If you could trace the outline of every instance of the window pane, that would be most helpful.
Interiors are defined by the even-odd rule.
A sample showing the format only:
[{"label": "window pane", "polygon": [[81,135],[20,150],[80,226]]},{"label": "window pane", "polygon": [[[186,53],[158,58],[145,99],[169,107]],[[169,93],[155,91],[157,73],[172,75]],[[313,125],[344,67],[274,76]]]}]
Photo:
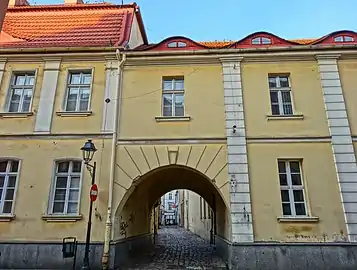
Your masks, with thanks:
[{"label": "window pane", "polygon": [[335,37],[334,40],[336,42],[343,42],[343,37],[341,36],[337,36],[339,37]]},{"label": "window pane", "polygon": [[284,114],[285,115],[292,115],[293,113],[292,109],[292,105],[290,104],[283,104]]},{"label": "window pane", "polygon": [[289,87],[289,82],[288,77],[279,77],[280,83],[280,87],[285,87],[283,88],[288,87]]},{"label": "window pane", "polygon": [[0,176],[0,188],[3,188],[5,179],[5,176]]},{"label": "window pane", "polygon": [[81,100],[80,103],[79,111],[86,111],[88,110],[88,106],[89,104],[88,100]]},{"label": "window pane", "polygon": [[76,102],[77,104],[76,100],[72,101],[67,101],[67,105],[66,110],[67,111],[71,112],[76,110]]},{"label": "window pane", "polygon": [[300,165],[298,161],[293,161],[289,162],[290,167],[290,171],[293,173],[300,173]]},{"label": "window pane", "polygon": [[273,104],[271,105],[272,109],[272,115],[280,115],[279,105],[277,104]]},{"label": "window pane", "polygon": [[262,44],[271,44],[271,42],[270,38],[267,38],[263,37],[262,40]]},{"label": "window pane", "polygon": [[173,89],[178,90],[184,90],[184,80],[178,79],[180,80],[175,80],[175,88]]},{"label": "window pane", "polygon": [[65,173],[69,171],[69,162],[59,162],[57,166],[57,172],[61,173]]},{"label": "window pane", "polygon": [[7,188],[6,193],[5,200],[7,200],[12,201],[14,196],[14,189],[10,189],[12,188],[8,189]]},{"label": "window pane", "polygon": [[57,201],[65,201],[66,191],[65,189],[56,189],[55,194],[54,200]]},{"label": "window pane", "polygon": [[19,110],[19,106],[22,93],[22,90],[18,89],[14,89],[12,93],[12,95],[10,101],[9,112],[18,112]]},{"label": "window pane", "polygon": [[293,190],[294,197],[294,201],[297,202],[304,202],[304,200],[303,191],[301,190]]},{"label": "window pane", "polygon": [[6,172],[7,165],[7,161],[0,161],[0,174],[2,172]]},{"label": "window pane", "polygon": [[306,215],[305,204],[303,203],[295,203],[295,209],[296,215]]},{"label": "window pane", "polygon": [[276,91],[270,91],[270,99],[272,103],[278,103],[278,92]]},{"label": "window pane", "polygon": [[169,49],[170,48],[174,48],[177,47],[177,42],[172,42],[168,44]]},{"label": "window pane", "polygon": [[280,185],[283,186],[287,186],[287,175],[285,174],[279,174]]},{"label": "window pane", "polygon": [[353,42],[354,40],[354,38],[349,36],[345,36],[344,39],[345,42]]},{"label": "window pane", "polygon": [[69,201],[78,201],[79,193],[79,191],[77,190],[70,190],[69,195]]},{"label": "window pane", "polygon": [[171,80],[164,80],[163,83],[163,90],[172,90],[173,88],[173,81]]},{"label": "window pane", "polygon": [[298,185],[296,186],[302,185],[301,181],[301,177],[300,174],[292,174],[291,177],[292,181],[292,185]]},{"label": "window pane", "polygon": [[290,91],[281,91],[282,99],[283,102],[286,103],[284,102],[288,103],[291,103],[291,100]]},{"label": "window pane", "polygon": [[16,75],[14,84],[17,85],[25,85],[25,75]]},{"label": "window pane", "polygon": [[80,75],[78,72],[77,74],[73,73],[69,76],[71,76],[70,79],[70,84],[80,84]]},{"label": "window pane", "polygon": [[68,203],[68,211],[66,212],[71,213],[76,213],[78,212],[77,208],[78,210],[78,203],[74,202],[70,202],[72,203]]},{"label": "window pane", "polygon": [[26,80],[25,84],[28,85],[34,85],[34,76],[28,75],[26,79]]},{"label": "window pane", "polygon": [[186,47],[187,46],[186,43],[182,42],[178,42],[178,47]]},{"label": "window pane", "polygon": [[56,188],[66,188],[67,186],[67,177],[57,177],[56,186]]},{"label": "window pane", "polygon": [[79,188],[80,184],[80,177],[72,177],[71,180],[70,187],[73,188]]},{"label": "window pane", "polygon": [[283,215],[291,215],[291,208],[289,203],[284,203],[282,204],[283,208]]},{"label": "window pane", "polygon": [[285,163],[284,161],[279,161],[278,164],[278,169],[279,173],[285,173],[286,172],[286,168]]},{"label": "window pane", "polygon": [[260,37],[259,37],[252,39],[252,44],[257,45],[261,44]]},{"label": "window pane", "polygon": [[16,176],[9,176],[8,183],[7,182],[7,187],[14,188],[16,184]]},{"label": "window pane", "polygon": [[282,202],[287,202],[291,201],[289,199],[289,192],[286,190],[281,190],[281,194]]},{"label": "window pane", "polygon": [[269,77],[269,87],[272,88],[276,88],[277,86],[276,81],[276,77]]},{"label": "window pane", "polygon": [[79,93],[79,89],[77,88],[69,88],[68,92],[68,96],[67,101],[66,111],[74,111],[76,110],[77,98],[77,97]]},{"label": "window pane", "polygon": [[172,95],[163,95],[163,116],[172,116]]},{"label": "window pane", "polygon": [[4,204],[3,213],[7,214],[5,213],[9,214],[11,213],[12,205],[12,201],[8,201],[10,202],[4,202]]},{"label": "window pane", "polygon": [[65,203],[63,202],[54,202],[53,209],[53,213],[63,213],[64,211],[64,207]]},{"label": "window pane", "polygon": [[175,116],[184,116],[184,95],[175,95]]},{"label": "window pane", "polygon": [[81,84],[91,84],[92,80],[92,78],[91,74],[86,73],[88,74],[83,74],[82,77]]},{"label": "window pane", "polygon": [[76,161],[72,163],[72,172],[77,172],[77,173],[81,172],[81,167],[82,163],[77,161]]}]

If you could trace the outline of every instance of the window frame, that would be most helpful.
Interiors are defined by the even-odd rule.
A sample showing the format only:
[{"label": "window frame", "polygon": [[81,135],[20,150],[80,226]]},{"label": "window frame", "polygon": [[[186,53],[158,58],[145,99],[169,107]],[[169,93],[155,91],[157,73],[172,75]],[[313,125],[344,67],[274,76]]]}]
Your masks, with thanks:
[{"label": "window frame", "polygon": [[[68,157],[64,158],[54,159],[53,164],[52,177],[50,190],[47,210],[47,214],[51,216],[76,216],[80,215],[81,200],[83,177],[84,179],[84,170],[85,164],[83,160],[77,157],[75,158]],[[81,164],[81,172],[79,173],[80,179],[79,183],[78,204],[78,208],[76,213],[68,213],[68,207],[66,208],[66,212],[64,213],[53,213],[54,201],[57,180],[56,182],[56,176],[57,164],[62,162],[80,162]],[[66,193],[67,195],[67,191],[68,187],[67,186],[66,188]],[[66,203],[68,204],[67,200]],[[67,185],[68,186],[68,182]]]},{"label": "window frame", "polygon": [[[21,114],[32,113],[33,105],[33,101],[37,85],[38,69],[21,69],[17,70],[15,69],[10,71],[10,75],[8,80],[7,91],[5,101],[3,108],[4,108],[4,112],[9,113],[17,114]],[[13,85],[14,79],[15,81],[15,76],[19,74],[29,74],[32,73],[34,77],[34,82],[32,88],[32,94],[29,106],[29,110],[27,111],[23,111],[11,112],[9,111],[10,107]],[[23,95],[21,98],[22,102],[23,100]],[[21,109],[22,107],[23,103],[22,105],[21,103]]]},{"label": "window frame", "polygon": [[[95,68],[93,67],[89,67],[87,68],[68,68],[66,71],[66,79],[63,103],[62,106],[62,111],[68,113],[80,113],[91,112],[92,108],[92,96],[94,81]],[[84,73],[86,72],[90,72],[91,74],[91,81],[89,89],[89,93],[88,106],[87,110],[83,111],[78,110],[72,111],[67,111],[67,106],[70,82],[71,75],[74,73]],[[76,103],[76,108],[80,105]],[[78,102],[78,98],[77,96],[77,100]]]},{"label": "window frame", "polygon": [[[18,171],[16,177],[16,181],[14,189],[14,195],[13,195],[11,211],[10,213],[3,213],[3,208],[6,194],[7,193],[3,191],[0,198],[0,217],[9,216],[15,216],[15,208],[17,193],[19,183],[21,176],[22,160],[18,158],[14,157],[13,157],[3,156],[5,157],[0,157],[0,162],[3,161],[8,161],[6,162],[13,161],[17,161],[18,163]],[[4,182],[4,187],[6,184],[6,191],[7,189],[8,177],[8,173],[6,172]],[[7,163],[7,167],[9,166]],[[7,171],[8,169],[5,170]],[[4,200],[3,198],[4,196]]]},{"label": "window frame", "polygon": [[167,43],[167,48],[185,48],[187,47],[187,43],[183,41],[172,41]]},{"label": "window frame", "polygon": [[[278,177],[280,194],[281,206],[282,216],[285,217],[294,217],[292,218],[308,217],[310,216],[309,211],[307,198],[305,188],[302,166],[303,163],[301,159],[277,159]],[[305,210],[305,215],[297,215],[296,212],[294,195],[295,194],[292,192],[296,190],[300,190],[302,191],[303,199],[303,203]],[[292,175],[290,167],[290,162],[298,162],[299,166],[299,172],[301,183],[301,185],[293,185],[292,183],[292,179],[291,175]],[[288,191],[289,197],[289,202],[291,213],[291,215],[285,215],[283,211],[283,203],[284,205],[283,199],[281,193],[282,190]],[[280,182],[279,162],[284,162],[287,179],[287,186],[282,186]],[[302,203],[300,202],[296,202],[300,204]]]},{"label": "window frame", "polygon": [[[165,77],[166,76],[162,77],[162,84],[161,89],[162,87],[161,102],[161,113],[162,117],[168,118],[173,117],[171,118],[176,118],[185,117],[185,81],[184,76],[181,76]],[[175,95],[183,95],[183,115],[178,116],[176,115],[175,104],[174,99]],[[172,99],[172,102],[171,115],[164,115],[164,95],[171,95]],[[176,79],[178,81],[183,81],[183,89],[179,90],[175,90],[175,83]],[[164,87],[164,82],[166,81],[171,81],[172,85],[172,86],[171,90],[165,90]]]},{"label": "window frame", "polygon": [[[269,37],[259,36],[255,36],[257,37],[253,37],[251,40],[251,45],[272,45],[272,39]],[[269,40],[269,43],[263,43],[263,39],[265,39]],[[258,43],[254,43],[255,39],[256,40],[260,41]]]},{"label": "window frame", "polygon": [[[293,97],[292,92],[291,78],[290,74],[268,74],[268,79],[269,95],[270,107],[271,115],[274,116],[287,116],[287,117],[295,115],[295,110]],[[292,113],[290,114],[285,114],[284,111],[284,104],[282,94],[282,92],[285,92],[288,91],[290,96],[290,100]],[[272,106],[271,93],[276,91],[278,96],[279,114],[274,114]],[[287,77],[288,81],[289,87],[280,87],[280,78],[282,77]],[[270,87],[270,78],[274,77],[276,81],[276,87]]]},{"label": "window frame", "polygon": [[[353,36],[349,35],[337,35],[339,36],[335,36],[333,39],[334,42],[337,43],[346,43],[355,42],[355,38]],[[342,38],[342,41],[336,41],[338,40],[335,40],[339,38]],[[353,40],[348,41],[347,42],[346,38],[350,38]]]}]

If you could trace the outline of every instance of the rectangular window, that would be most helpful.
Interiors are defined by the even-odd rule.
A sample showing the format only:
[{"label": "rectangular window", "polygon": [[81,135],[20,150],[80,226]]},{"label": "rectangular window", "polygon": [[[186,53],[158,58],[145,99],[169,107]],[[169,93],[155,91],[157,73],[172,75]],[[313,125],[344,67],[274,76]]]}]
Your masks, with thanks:
[{"label": "rectangular window", "polygon": [[91,93],[92,77],[92,71],[71,71],[68,76],[67,93],[65,107],[65,111],[70,112],[78,112],[89,111],[90,97]]},{"label": "rectangular window", "polygon": [[0,161],[0,214],[13,214],[13,205],[15,194],[16,184],[19,173],[19,161],[15,160],[8,160],[4,161]]},{"label": "rectangular window", "polygon": [[293,111],[291,95],[291,90],[289,76],[269,76],[269,83],[270,95],[272,115],[293,115]]},{"label": "rectangular window", "polygon": [[8,112],[30,112],[33,95],[34,89],[35,76],[35,72],[26,72],[22,73],[15,73],[12,75],[8,97],[8,102],[6,107]]},{"label": "rectangular window", "polygon": [[169,193],[169,200],[172,200],[172,193]]},{"label": "rectangular window", "polygon": [[172,203],[168,203],[168,210],[171,211],[173,207],[172,208]]},{"label": "rectangular window", "polygon": [[62,162],[57,162],[56,167],[54,181],[54,189],[51,210],[52,214],[78,214],[79,210],[79,205],[80,183],[82,168],[82,161],[64,161]]},{"label": "rectangular window", "polygon": [[278,163],[279,179],[280,183],[281,195],[283,214],[285,216],[306,216],[307,214],[305,197],[302,177],[301,170],[301,162],[296,160],[291,161],[287,161],[279,160]]},{"label": "rectangular window", "polygon": [[162,102],[162,115],[167,117],[184,116],[184,80],[181,76],[181,78],[164,78],[162,84],[163,91]]}]

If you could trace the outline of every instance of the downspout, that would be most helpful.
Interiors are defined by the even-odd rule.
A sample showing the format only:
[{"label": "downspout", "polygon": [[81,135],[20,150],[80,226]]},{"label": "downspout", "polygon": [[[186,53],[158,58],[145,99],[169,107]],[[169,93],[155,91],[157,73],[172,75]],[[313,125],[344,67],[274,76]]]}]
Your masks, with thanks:
[{"label": "downspout", "polygon": [[106,223],[105,230],[104,247],[102,259],[102,265],[103,269],[108,269],[109,256],[110,250],[110,246],[112,223],[112,215],[113,193],[115,176],[116,156],[116,148],[118,136],[118,121],[120,118],[120,109],[122,100],[121,96],[122,88],[122,67],[126,59],[126,55],[122,53],[122,57],[120,60],[120,53],[119,49],[116,50],[117,64],[118,62],[117,69],[118,74],[117,79],[117,93],[115,103],[115,110],[113,128],[113,132],[111,148],[111,162],[109,184],[109,189],[108,202]]}]

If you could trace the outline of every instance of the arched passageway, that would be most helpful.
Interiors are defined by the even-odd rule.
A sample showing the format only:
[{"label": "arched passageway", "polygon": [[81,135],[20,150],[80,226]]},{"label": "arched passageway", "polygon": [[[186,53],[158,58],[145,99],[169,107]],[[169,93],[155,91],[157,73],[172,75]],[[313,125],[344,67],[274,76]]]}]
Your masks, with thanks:
[{"label": "arched passageway", "polygon": [[[114,239],[118,239],[118,241],[130,241],[134,239],[129,246],[129,251],[135,253],[145,247],[150,247],[154,240],[155,228],[156,221],[158,220],[158,202],[163,195],[172,190],[186,189],[194,192],[199,195],[205,200],[212,210],[212,234],[221,236],[222,238],[229,239],[231,231],[230,217],[228,205],[223,196],[212,180],[200,172],[187,166],[175,165],[168,165],[150,171],[133,182],[131,186],[117,207],[115,218],[116,218],[115,226],[113,232]],[[120,260],[124,260],[122,250],[120,258],[116,258],[118,264]]]}]

